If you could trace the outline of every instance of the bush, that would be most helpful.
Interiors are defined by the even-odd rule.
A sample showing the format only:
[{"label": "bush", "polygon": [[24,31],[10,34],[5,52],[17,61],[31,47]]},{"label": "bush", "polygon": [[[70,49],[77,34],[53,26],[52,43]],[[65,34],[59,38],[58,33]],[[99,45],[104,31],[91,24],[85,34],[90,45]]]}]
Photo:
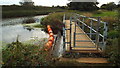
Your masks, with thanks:
[{"label": "bush", "polygon": [[[69,19],[70,18],[70,14],[63,12],[58,12],[60,13],[55,13],[51,14],[43,19],[41,23],[41,24],[46,26],[46,28],[48,24],[49,25],[51,25],[52,30],[53,28],[53,33],[56,34],[60,31],[62,31],[62,27],[64,27],[63,21],[63,17],[65,13],[66,15],[66,19]],[[46,31],[47,31],[47,28],[46,29],[45,27]]]},{"label": "bush", "polygon": [[115,30],[111,30],[113,31],[109,31],[108,36],[108,37],[112,39],[120,37],[119,36],[119,32]]},{"label": "bush", "polygon": [[119,50],[119,46],[118,42],[119,42],[117,38],[115,39],[107,39],[110,41],[109,46],[108,45],[105,52],[108,57],[110,62],[114,64],[112,65],[119,66],[120,64],[120,58],[119,60],[120,55]]},{"label": "bush", "polygon": [[2,50],[3,64],[4,62],[3,66],[45,66],[49,65],[49,60],[46,58],[50,57],[47,52],[40,49],[40,46],[33,45],[29,44],[22,44],[21,42],[17,41],[18,42],[14,42],[12,43],[7,45],[7,47]]}]

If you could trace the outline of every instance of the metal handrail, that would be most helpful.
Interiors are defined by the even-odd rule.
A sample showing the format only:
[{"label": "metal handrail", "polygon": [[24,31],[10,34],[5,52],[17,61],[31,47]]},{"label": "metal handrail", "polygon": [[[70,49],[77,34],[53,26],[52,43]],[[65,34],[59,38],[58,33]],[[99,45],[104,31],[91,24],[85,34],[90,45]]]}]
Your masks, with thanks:
[{"label": "metal handrail", "polygon": [[[104,46],[103,46],[103,50],[105,48],[105,44],[107,43],[105,42],[106,36],[107,36],[107,31],[108,29],[107,29],[107,22],[100,21],[100,17],[86,17],[87,16],[80,15],[76,13],[71,13],[72,14],[72,17],[70,17],[70,22],[72,22],[72,21],[76,21],[76,22],[79,21],[80,23],[82,23],[82,26],[85,26],[90,29],[90,33],[88,33],[88,34],[96,34],[97,33],[98,36],[98,40],[96,40],[97,43],[96,44],[98,44],[101,43],[99,40],[99,37],[101,37],[102,38],[102,42]],[[93,23],[93,21],[97,21],[99,26],[100,25],[100,23],[104,23],[104,31],[103,34],[101,34],[98,32],[99,28],[97,28],[97,30],[94,29],[94,28],[92,28],[92,25],[89,26],[89,25],[86,24],[86,23],[84,23],[84,18],[87,18],[91,20],[91,23]],[[65,26],[63,27],[63,38],[64,40],[63,41],[64,41],[64,47],[66,44],[72,44],[70,43],[71,41],[70,42],[66,42],[65,37],[66,37],[66,30],[71,30],[71,29],[66,29]],[[76,31],[74,32],[74,42],[75,42],[75,38],[77,34],[79,34],[79,33],[76,33]],[[65,13],[63,17],[63,22],[64,24],[67,24],[65,23]],[[80,20],[79,17],[82,17],[83,18],[83,21]],[[75,24],[75,27],[80,25],[76,25],[77,23]],[[94,18],[98,18],[98,20]],[[92,31],[96,33],[92,33]],[[84,30],[84,27],[82,28]],[[70,23],[71,26],[71,23]],[[86,33],[87,34],[87,33]],[[71,36],[70,36],[71,37]],[[78,40],[79,41],[79,40]],[[75,43],[74,44],[75,44]]]},{"label": "metal handrail", "polygon": [[[78,18],[75,18],[78,20],[76,21],[80,21],[78,22],[82,23],[82,27],[83,31],[84,29],[83,25],[88,27],[91,31],[90,32],[92,31],[98,34],[98,40],[100,35],[101,38],[102,36],[102,41],[104,46],[101,48],[105,49],[106,45],[106,42],[105,42],[107,35],[107,29],[108,31],[107,24],[109,23],[101,21],[100,18],[101,17],[88,17],[81,15],[80,15],[76,13],[74,13],[74,16]],[[104,30],[103,35],[98,32],[99,28],[98,27],[97,31],[91,27],[84,23],[84,18],[87,18],[91,20],[92,22],[95,21],[99,22],[98,26],[99,25],[101,24],[99,23],[103,23],[104,25]],[[83,19],[83,20],[82,22],[79,18],[82,17]],[[97,44],[101,43],[99,42],[101,41],[97,40]],[[94,18],[98,18],[98,20],[96,19]]]},{"label": "metal handrail", "polygon": [[[77,20],[79,21],[90,29],[96,33],[97,31],[86,24],[78,19]],[[105,37],[101,34],[98,34],[102,37]]]}]

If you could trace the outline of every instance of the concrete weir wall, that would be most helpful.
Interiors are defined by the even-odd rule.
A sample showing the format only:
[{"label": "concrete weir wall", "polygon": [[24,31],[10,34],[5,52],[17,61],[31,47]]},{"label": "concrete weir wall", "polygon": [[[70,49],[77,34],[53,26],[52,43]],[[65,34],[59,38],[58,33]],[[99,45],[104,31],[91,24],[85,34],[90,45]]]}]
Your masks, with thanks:
[{"label": "concrete weir wall", "polygon": [[60,31],[55,37],[56,42],[55,40],[53,49],[52,53],[52,56],[58,58],[62,56],[63,52],[63,36],[62,38]]}]

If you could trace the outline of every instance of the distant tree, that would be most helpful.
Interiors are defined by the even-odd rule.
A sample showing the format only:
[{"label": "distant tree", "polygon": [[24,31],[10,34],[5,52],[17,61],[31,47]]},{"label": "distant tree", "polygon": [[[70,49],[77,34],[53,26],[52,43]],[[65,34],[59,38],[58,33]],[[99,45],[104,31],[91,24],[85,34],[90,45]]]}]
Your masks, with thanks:
[{"label": "distant tree", "polygon": [[117,7],[120,8],[120,2],[119,0]]},{"label": "distant tree", "polygon": [[60,8],[60,6],[58,5],[55,7]]},{"label": "distant tree", "polygon": [[112,11],[113,10],[117,8],[117,5],[113,2],[109,2],[111,3],[103,4],[101,7],[101,9],[104,9]]},{"label": "distant tree", "polygon": [[34,6],[34,2],[31,0],[21,0],[19,3],[23,6]]},{"label": "distant tree", "polygon": [[52,7],[55,7],[53,4]]},{"label": "distant tree", "polygon": [[102,9],[106,9],[107,4],[103,4],[103,6],[102,4],[100,8]]},{"label": "distant tree", "polygon": [[66,8],[66,6],[62,6],[59,8],[64,9]]},{"label": "distant tree", "polygon": [[69,9],[82,11],[93,11],[99,9],[96,5],[100,3],[96,2],[96,3],[93,2],[71,2],[66,5],[70,8]]}]

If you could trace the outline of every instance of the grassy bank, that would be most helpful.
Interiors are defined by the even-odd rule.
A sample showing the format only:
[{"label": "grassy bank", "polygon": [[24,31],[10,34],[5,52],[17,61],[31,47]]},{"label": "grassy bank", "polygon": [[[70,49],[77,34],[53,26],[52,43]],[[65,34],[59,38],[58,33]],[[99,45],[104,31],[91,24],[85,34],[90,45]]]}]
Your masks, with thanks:
[{"label": "grassy bank", "polygon": [[10,6],[2,6],[2,18],[6,18],[17,17],[24,17],[29,16],[42,15],[46,15],[50,13],[56,12],[60,12],[65,11],[65,10],[58,8],[49,7],[35,6],[20,6],[16,5],[12,5]]},{"label": "grassy bank", "polygon": [[[54,34],[57,34],[59,31],[62,32],[62,28],[66,25],[63,24],[63,17],[65,13],[66,15],[66,19],[69,19],[71,15],[69,12],[57,12],[59,13],[55,13],[51,14],[43,19],[41,23],[43,25],[46,27],[48,26],[46,25],[50,25],[52,29]],[[44,29],[47,31],[47,28]]]}]

